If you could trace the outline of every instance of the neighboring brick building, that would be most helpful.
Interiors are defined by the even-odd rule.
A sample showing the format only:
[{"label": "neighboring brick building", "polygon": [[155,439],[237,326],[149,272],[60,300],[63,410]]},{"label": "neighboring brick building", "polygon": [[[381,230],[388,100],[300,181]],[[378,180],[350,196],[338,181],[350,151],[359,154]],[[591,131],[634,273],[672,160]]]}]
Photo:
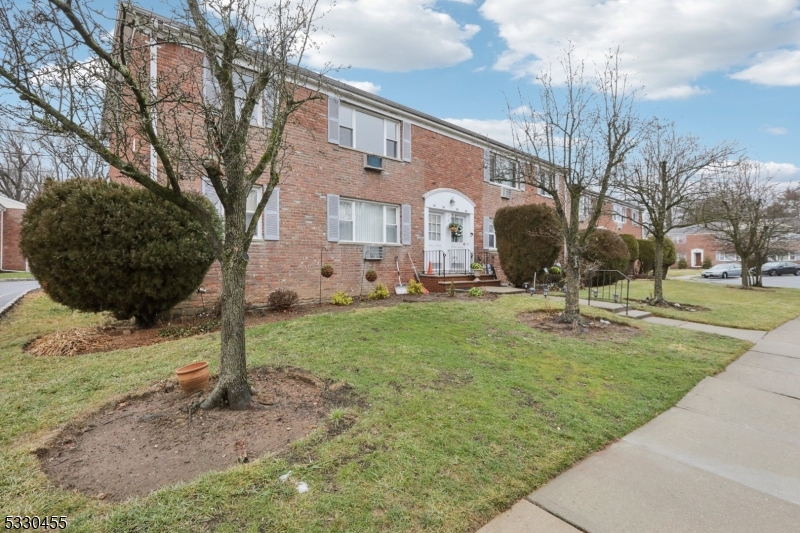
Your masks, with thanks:
[{"label": "neighboring brick building", "polygon": [[[250,248],[246,298],[253,304],[263,304],[271,291],[280,288],[294,289],[302,299],[328,298],[339,290],[354,294],[367,293],[373,286],[363,278],[364,269],[375,269],[379,280],[392,287],[400,278],[404,283],[413,277],[412,262],[420,273],[447,273],[449,282],[455,273],[466,273],[472,261],[494,265],[499,280],[504,278],[494,254],[497,250],[492,220],[499,207],[551,201],[548,197],[514,179],[518,170],[512,161],[528,157],[497,141],[334,80],[328,80],[324,98],[307,103],[286,130],[287,143],[293,148],[290,163],[264,212],[262,224]],[[188,65],[203,65],[200,53],[174,44],[163,44],[148,58],[151,74],[175,71]],[[218,295],[222,287],[219,266],[215,264],[204,282],[206,302]],[[198,176],[184,188],[199,190],[215,201],[214,190]],[[330,263],[336,272],[332,278],[320,280],[320,266]],[[429,279],[426,287],[443,289],[438,279]],[[257,115],[251,128],[263,128],[264,119]],[[460,235],[447,230],[451,222],[460,225]],[[128,181],[112,168],[111,179]],[[197,79],[197,86],[208,90],[209,81]],[[634,233],[638,230],[624,222],[620,228]],[[252,192],[254,201],[261,196],[260,186]],[[150,175],[159,174],[153,162]]]},{"label": "neighboring brick building", "polygon": [[23,257],[19,246],[22,217],[27,205],[0,195],[0,271],[25,271],[27,266],[25,258]]},{"label": "neighboring brick building", "polygon": [[[723,251],[724,248],[711,232],[699,226],[692,226],[673,230],[668,235],[675,245],[678,260],[685,259],[689,268],[701,268],[705,259],[710,259],[712,266],[721,263],[740,262],[740,258],[734,253]],[[795,261],[800,260],[800,237],[793,240],[796,242],[795,249],[776,257],[770,257],[770,260],[785,261]]]}]

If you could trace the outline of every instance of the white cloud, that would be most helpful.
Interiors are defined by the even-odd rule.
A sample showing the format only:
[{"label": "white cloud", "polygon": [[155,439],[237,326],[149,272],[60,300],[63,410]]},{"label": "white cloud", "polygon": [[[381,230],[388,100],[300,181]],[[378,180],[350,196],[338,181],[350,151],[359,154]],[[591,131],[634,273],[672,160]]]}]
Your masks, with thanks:
[{"label": "white cloud", "polygon": [[506,119],[490,120],[444,118],[445,121],[486,136],[513,147],[512,125],[510,120]]},{"label": "white cloud", "polygon": [[766,162],[764,165],[764,169],[768,176],[773,176],[774,182],[792,182],[800,179],[800,167],[797,166],[791,163],[784,163]]},{"label": "white cloud", "polygon": [[800,50],[787,50],[783,49],[756,54],[753,65],[741,71],[732,74],[731,78],[752,82],[757,84],[779,86],[800,86]]},{"label": "white cloud", "polygon": [[352,81],[344,79],[337,79],[344,83],[372,94],[377,94],[381,91],[381,86],[369,81]]},{"label": "white cloud", "polygon": [[[498,25],[498,29],[508,48],[497,60],[495,68],[527,77],[537,75],[557,59],[560,52],[572,41],[578,57],[588,58],[588,67],[602,63],[605,52],[620,46],[622,65],[635,85],[646,85],[646,98],[687,98],[707,91],[692,82],[705,73],[739,67],[756,53],[800,44],[800,14],[796,0],[727,0],[696,0],[679,2],[672,0],[538,0],[487,0],[479,9],[483,16]],[[757,60],[756,65],[734,75],[752,82],[757,65],[770,72],[760,78],[774,80],[787,72],[772,65],[778,53]],[[795,66],[792,72],[800,77],[800,70]]]},{"label": "white cloud", "polygon": [[775,135],[784,135],[788,133],[788,129],[785,127],[775,127],[769,126],[764,128],[766,132]]},{"label": "white cloud", "polygon": [[319,22],[328,36],[318,35],[320,49],[311,52],[308,57],[310,66],[319,68],[328,63],[335,65],[347,65],[357,68],[369,68],[382,71],[405,72],[413,70],[452,66],[471,58],[472,52],[466,43],[480,30],[479,26],[468,24],[462,26],[446,13],[435,10],[435,0],[343,0],[332,7]]}]

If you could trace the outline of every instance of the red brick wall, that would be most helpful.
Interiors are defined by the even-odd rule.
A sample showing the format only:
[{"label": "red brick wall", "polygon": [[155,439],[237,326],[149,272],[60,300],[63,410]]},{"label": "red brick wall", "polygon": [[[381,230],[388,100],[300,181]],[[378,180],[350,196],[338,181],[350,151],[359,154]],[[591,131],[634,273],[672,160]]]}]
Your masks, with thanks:
[{"label": "red brick wall", "polygon": [[[689,268],[701,268],[703,260],[710,259],[713,265],[717,264],[716,253],[719,248],[719,245],[713,235],[707,234],[685,234],[685,243],[675,243],[676,252],[680,255],[684,255],[688,264]],[[702,250],[702,258],[700,264],[695,264],[695,259],[691,250]]]},{"label": "red brick wall", "polygon": [[24,271],[26,268],[26,262],[19,247],[21,222],[24,211],[23,209],[8,209],[2,214],[3,220],[3,239],[2,270],[9,270]]},{"label": "red brick wall", "polygon": [[[474,253],[483,252],[483,216],[493,217],[499,207],[535,202],[550,202],[528,186],[526,191],[513,191],[511,200],[501,199],[499,185],[483,182],[483,148],[441,134],[416,124],[412,128],[412,162],[405,162],[384,158],[385,169],[380,173],[363,169],[363,153],[327,142],[327,100],[318,100],[307,103],[296,115],[296,121],[287,126],[287,144],[293,148],[288,167],[280,179],[280,241],[254,240],[250,248],[246,292],[249,303],[259,306],[265,302],[269,293],[278,288],[294,289],[304,301],[320,298],[320,267],[328,263],[334,267],[335,276],[321,281],[322,299],[327,301],[335,291],[345,291],[352,295],[369,292],[375,284],[363,280],[363,269],[375,269],[378,275],[377,283],[386,283],[391,289],[398,281],[395,258],[400,268],[400,279],[406,283],[413,275],[409,253],[419,271],[423,271],[424,225],[424,193],[439,188],[453,188],[474,201]],[[362,244],[333,243],[327,241],[327,210],[326,197],[329,193],[356,199],[412,206],[411,244],[406,246],[384,246],[384,260],[362,262]],[[200,55],[173,45],[166,45],[159,48],[158,63],[159,73],[181,73],[184,90],[199,90],[201,80],[186,73],[200,64]],[[220,266],[215,263],[204,282],[206,305],[217,300],[221,290]],[[139,166],[146,170],[150,146],[139,141],[137,147]],[[622,231],[641,236],[641,229],[626,223]],[[186,189],[199,190],[201,182],[197,179],[185,185]],[[112,168],[111,177],[118,181],[131,183]],[[194,297],[189,303],[193,306],[200,306],[200,297]],[[499,276],[503,278],[499,261],[495,261]],[[131,148],[129,139],[124,148]]]}]

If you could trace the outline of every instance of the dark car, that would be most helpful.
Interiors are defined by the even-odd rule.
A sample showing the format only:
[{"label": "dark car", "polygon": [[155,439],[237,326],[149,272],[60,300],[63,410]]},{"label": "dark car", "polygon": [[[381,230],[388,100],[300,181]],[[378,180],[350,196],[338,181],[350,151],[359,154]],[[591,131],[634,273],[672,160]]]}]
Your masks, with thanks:
[{"label": "dark car", "polygon": [[786,274],[800,275],[800,265],[793,262],[769,262],[764,264],[761,268],[762,275],[767,275],[772,276]]}]

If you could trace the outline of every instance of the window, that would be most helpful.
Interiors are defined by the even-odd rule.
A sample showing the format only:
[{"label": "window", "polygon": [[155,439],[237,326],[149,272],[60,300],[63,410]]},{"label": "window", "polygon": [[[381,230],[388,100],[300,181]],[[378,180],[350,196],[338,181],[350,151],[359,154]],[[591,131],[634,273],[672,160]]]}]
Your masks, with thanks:
[{"label": "window", "polygon": [[517,177],[517,170],[515,162],[503,156],[493,153],[491,161],[491,181],[514,189],[518,189],[519,185]]},{"label": "window", "polygon": [[[253,71],[237,70],[233,75],[236,118],[238,118],[245,101],[247,94],[254,80],[254,75]],[[251,125],[262,127],[271,127],[271,114],[269,110],[272,105],[272,93],[268,87],[255,104],[250,121]],[[220,103],[219,88],[217,81],[212,75],[206,61],[204,67],[204,96],[207,103],[219,107]]]},{"label": "window", "polygon": [[582,196],[580,199],[580,210],[579,217],[581,221],[588,219],[591,215],[591,213],[593,206],[593,199],[588,196]]},{"label": "window", "polygon": [[634,209],[631,209],[631,217],[632,223],[636,226],[640,225],[639,224],[639,211]]},{"label": "window", "polygon": [[773,261],[789,261],[793,262],[797,260],[798,255],[800,255],[800,252],[791,252],[789,253],[780,255],[772,256],[771,255],[769,259]]},{"label": "window", "polygon": [[352,200],[340,199],[339,204],[339,240],[344,241],[374,243],[399,243],[399,206]]},{"label": "window", "polygon": [[441,240],[442,222],[442,214],[429,213],[428,230],[428,240],[437,242]]},{"label": "window", "polygon": [[457,216],[451,216],[451,223],[457,224],[462,228],[462,232],[459,234],[451,232],[451,242],[456,243],[463,243],[463,238],[464,218]]},{"label": "window", "polygon": [[626,208],[615,204],[612,207],[612,220],[617,223],[621,224],[625,222],[625,216]]},{"label": "window", "polygon": [[716,257],[717,261],[722,262],[727,262],[740,261],[739,256],[735,253],[717,252]]},{"label": "window", "polygon": [[496,249],[496,237],[494,228],[493,219],[489,219],[487,226],[484,230],[487,234],[487,248],[492,249]]},{"label": "window", "polygon": [[685,234],[678,234],[672,235],[668,234],[667,237],[671,239],[674,244],[683,244],[686,242],[686,238]]},{"label": "window", "polygon": [[382,118],[345,105],[339,105],[339,144],[377,155],[394,158],[398,158],[399,122]]},{"label": "window", "polygon": [[[260,186],[252,189],[247,198],[246,205],[246,228],[248,228],[252,220],[259,202],[261,199],[262,191]],[[254,237],[257,238],[262,238],[262,223],[259,221]]]}]

